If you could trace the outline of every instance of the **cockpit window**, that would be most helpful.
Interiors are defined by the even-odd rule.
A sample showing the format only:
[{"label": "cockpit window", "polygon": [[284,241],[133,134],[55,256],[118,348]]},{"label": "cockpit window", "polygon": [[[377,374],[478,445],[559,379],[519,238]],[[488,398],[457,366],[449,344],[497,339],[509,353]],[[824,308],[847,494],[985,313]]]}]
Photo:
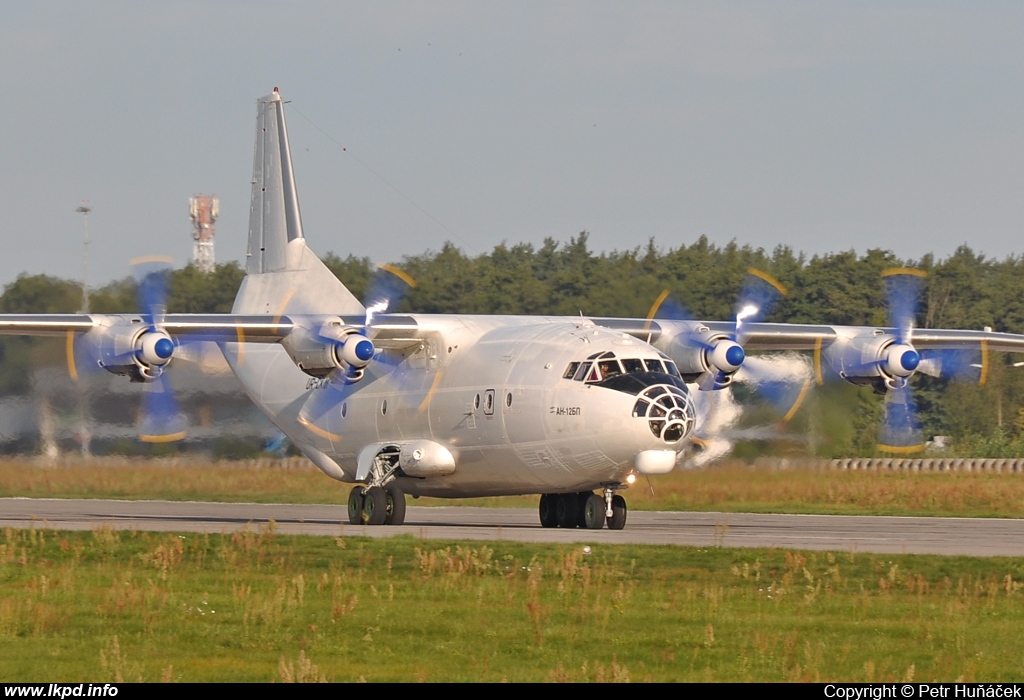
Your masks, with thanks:
[{"label": "cockpit window", "polygon": [[601,382],[614,376],[636,374],[648,372],[655,372],[669,375],[681,379],[680,371],[672,360],[627,358],[617,359],[612,352],[603,352],[590,357],[586,362],[570,362],[562,376],[566,379],[590,383]]},{"label": "cockpit window", "polygon": [[593,363],[591,362],[584,362],[578,369],[572,378],[576,381],[582,381],[586,378],[591,367]]},{"label": "cockpit window", "polygon": [[660,360],[656,359],[645,359],[643,361],[646,367],[646,371],[653,372],[665,373],[665,370]]},{"label": "cockpit window", "polygon": [[632,373],[642,372],[646,371],[642,361],[634,358],[635,359],[623,359],[622,364],[627,374]]}]

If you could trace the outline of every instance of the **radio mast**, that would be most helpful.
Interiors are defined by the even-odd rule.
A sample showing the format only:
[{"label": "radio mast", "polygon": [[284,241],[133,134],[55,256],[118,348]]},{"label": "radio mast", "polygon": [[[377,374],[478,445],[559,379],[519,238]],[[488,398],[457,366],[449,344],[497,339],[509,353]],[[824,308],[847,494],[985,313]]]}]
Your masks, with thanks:
[{"label": "radio mast", "polygon": [[193,237],[195,242],[193,249],[193,266],[206,273],[213,272],[215,267],[214,240],[216,219],[219,213],[219,200],[213,196],[197,195],[190,198],[190,215],[193,225]]}]

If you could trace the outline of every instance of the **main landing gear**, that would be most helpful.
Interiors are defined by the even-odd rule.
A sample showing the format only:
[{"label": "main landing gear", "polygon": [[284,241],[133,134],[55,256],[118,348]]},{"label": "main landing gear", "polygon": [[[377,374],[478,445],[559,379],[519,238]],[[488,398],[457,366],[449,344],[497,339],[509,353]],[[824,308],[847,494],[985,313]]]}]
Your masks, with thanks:
[{"label": "main landing gear", "polygon": [[366,483],[355,486],[350,493],[348,504],[348,515],[350,524],[381,525],[400,525],[404,523],[406,512],[405,494],[394,483],[399,470],[399,449],[393,445],[382,449],[375,457]]},{"label": "main landing gear", "polygon": [[591,492],[585,492],[561,494],[543,494],[540,499],[539,510],[540,520],[543,527],[579,528],[597,530],[607,525],[608,529],[619,530],[624,529],[627,513],[627,507],[624,497],[615,494],[611,489],[605,489],[603,497]]},{"label": "main landing gear", "polygon": [[349,522],[354,525],[364,524],[369,525],[400,525],[404,523],[406,512],[406,505],[405,494],[394,485],[378,486],[369,487],[359,486],[354,487],[350,493],[348,504],[348,512]]}]

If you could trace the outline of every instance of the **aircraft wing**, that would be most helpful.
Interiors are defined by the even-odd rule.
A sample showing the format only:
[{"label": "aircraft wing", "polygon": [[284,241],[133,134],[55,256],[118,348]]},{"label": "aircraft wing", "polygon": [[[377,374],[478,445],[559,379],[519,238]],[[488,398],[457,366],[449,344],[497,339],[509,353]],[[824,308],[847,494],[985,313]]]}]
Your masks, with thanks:
[{"label": "aircraft wing", "polygon": [[[753,349],[778,350],[792,350],[813,349],[820,344],[826,345],[838,337],[836,327],[819,325],[750,323],[743,325],[742,332],[745,339],[744,346]],[[669,339],[681,334],[704,329],[714,334],[732,335],[736,334],[736,324],[732,322],[712,321],[675,321],[613,318],[593,318],[595,324],[613,329],[653,343],[663,339]],[[871,332],[870,328],[862,332]]]},{"label": "aircraft wing", "polygon": [[68,333],[86,333],[96,325],[91,316],[83,314],[1,314],[0,318],[0,335],[64,336]]},{"label": "aircraft wing", "polygon": [[[198,341],[277,343],[308,320],[305,316],[212,314],[166,314],[160,318],[160,326],[174,336]],[[812,350],[818,347],[825,347],[838,338],[863,335],[896,334],[896,329],[884,327],[770,323],[751,323],[741,325],[744,347],[754,350]],[[63,336],[69,333],[85,333],[101,327],[126,326],[149,322],[143,315],[133,314],[0,314],[0,335]],[[952,349],[978,347],[985,342],[989,351],[1024,352],[1024,335],[979,330],[919,329],[913,330],[913,344],[920,349]],[[591,318],[592,323],[654,342],[699,329],[733,336],[736,332],[736,323],[719,321],[677,321],[613,318]],[[400,349],[420,342],[427,328],[422,324],[429,316],[380,315],[372,324],[375,344],[381,347]],[[365,318],[337,317],[345,326],[362,327]],[[574,317],[566,317],[566,321],[579,321]]]},{"label": "aircraft wing", "polygon": [[[190,314],[165,314],[158,319],[160,328],[176,338],[193,341],[197,340],[218,342],[279,343],[297,328],[315,329],[328,320],[352,328],[364,328],[365,316]],[[0,314],[0,335],[64,337],[109,329],[133,335],[133,328],[150,322],[149,318],[136,314]],[[397,315],[382,315],[372,326],[371,333],[375,346],[384,349],[402,351],[421,343],[424,336],[423,330],[412,317]]]},{"label": "aircraft wing", "polygon": [[[825,347],[840,338],[879,335],[898,335],[897,329],[884,327],[862,326],[837,326],[806,324],[765,323],[748,323],[741,326],[744,347],[753,350],[812,350]],[[987,351],[1024,352],[1024,335],[980,330],[927,329],[914,328],[912,338],[913,345],[920,349],[962,349],[977,348],[985,344]],[[735,322],[709,321],[676,321],[610,318],[593,318],[595,324],[623,332],[653,343],[700,329],[706,329],[712,333],[733,336],[737,333]]]},{"label": "aircraft wing", "polygon": [[[287,316],[212,314],[166,314],[160,320],[160,326],[172,335],[197,340],[259,342],[278,342],[292,330],[295,324]],[[136,324],[149,323],[145,317],[135,314],[114,315],[96,314],[0,314],[0,335],[65,336],[69,333],[86,333],[99,328],[117,326],[131,327]]]}]

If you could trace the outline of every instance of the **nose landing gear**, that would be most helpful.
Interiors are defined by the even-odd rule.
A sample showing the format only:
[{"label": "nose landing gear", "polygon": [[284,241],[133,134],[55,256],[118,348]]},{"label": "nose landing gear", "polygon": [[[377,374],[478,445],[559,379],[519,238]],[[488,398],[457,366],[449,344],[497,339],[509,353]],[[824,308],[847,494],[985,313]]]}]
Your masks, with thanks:
[{"label": "nose landing gear", "polygon": [[541,496],[539,506],[540,521],[543,527],[579,528],[596,530],[601,529],[606,525],[609,529],[620,530],[624,528],[627,514],[626,500],[620,495],[615,495],[613,489],[605,489],[603,495],[587,492],[560,494],[545,494]]}]

